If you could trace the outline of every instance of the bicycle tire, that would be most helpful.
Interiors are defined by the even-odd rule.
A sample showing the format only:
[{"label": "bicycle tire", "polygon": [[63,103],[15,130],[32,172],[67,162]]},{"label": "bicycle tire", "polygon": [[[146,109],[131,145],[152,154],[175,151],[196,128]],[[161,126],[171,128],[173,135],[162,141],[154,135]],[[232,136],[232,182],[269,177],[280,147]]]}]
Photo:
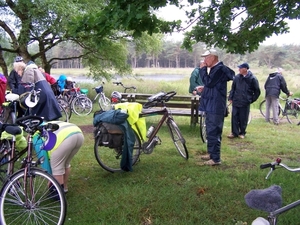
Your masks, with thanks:
[{"label": "bicycle tire", "polygon": [[62,97],[58,97],[60,98],[57,98],[58,103],[64,108],[68,115],[69,121],[71,118],[72,114],[72,110],[70,105],[68,101]]},{"label": "bicycle tire", "polygon": [[300,123],[300,109],[299,105],[295,103],[296,104],[291,105],[291,104],[290,102],[289,107],[286,107],[286,115],[287,119],[290,124],[294,124],[299,125]]},{"label": "bicycle tire", "polygon": [[202,140],[203,143],[207,143],[206,125],[205,120],[206,122],[206,116],[204,112],[201,112],[200,119],[200,136]]},{"label": "bicycle tire", "polygon": [[[120,164],[121,164],[122,156],[123,151],[122,153],[123,146],[117,149],[118,148],[110,148],[102,146],[99,146],[100,136],[99,138],[99,134],[97,138],[96,136],[94,147],[94,151],[95,157],[99,165],[104,169],[108,171],[113,173],[116,172],[121,172],[122,170]],[[135,138],[135,142],[132,153],[132,165],[136,164],[139,158],[141,151],[142,147],[140,138],[134,130]]]},{"label": "bicycle tire", "polygon": [[[64,193],[60,185],[56,180],[56,179],[41,169],[35,168],[31,168],[26,177],[25,175],[25,170],[20,170],[10,177],[10,179],[4,185],[1,192],[0,205],[0,223],[9,225],[12,224],[20,224],[18,225],[27,224],[56,224],[60,225],[64,224],[66,215],[67,205]],[[49,194],[49,188],[48,184],[52,184],[52,190],[56,190],[55,196],[59,199],[53,200]],[[26,182],[29,187],[23,187]],[[28,178],[24,182],[24,177]]]},{"label": "bicycle tire", "polygon": [[101,95],[100,95],[98,103],[101,110],[102,109],[103,111],[107,111],[111,109],[112,109],[112,107],[111,100],[109,98],[105,97],[104,97]]},{"label": "bicycle tire", "polygon": [[58,104],[59,106],[60,111],[62,115],[63,116],[58,119],[60,121],[69,122],[69,117],[68,113],[67,113],[65,108],[60,104]]},{"label": "bicycle tire", "polygon": [[189,157],[187,149],[185,142],[185,139],[184,139],[180,130],[175,122],[172,118],[168,118],[167,124],[169,129],[170,134],[176,148],[180,155],[187,160]]},{"label": "bicycle tire", "polygon": [[92,102],[87,96],[81,95],[74,98],[71,104],[72,109],[74,112],[76,114],[80,116],[84,116],[88,115],[92,112],[93,108],[93,106]]}]

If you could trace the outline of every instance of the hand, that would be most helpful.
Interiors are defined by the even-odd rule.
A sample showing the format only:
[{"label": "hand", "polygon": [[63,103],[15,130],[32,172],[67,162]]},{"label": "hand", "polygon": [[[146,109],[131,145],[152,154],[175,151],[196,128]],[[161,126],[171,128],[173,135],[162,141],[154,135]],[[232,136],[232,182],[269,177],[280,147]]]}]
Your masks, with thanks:
[{"label": "hand", "polygon": [[197,95],[197,91],[195,89],[192,93],[193,95]]},{"label": "hand", "polygon": [[207,66],[205,62],[201,62],[200,64],[200,68]]},{"label": "hand", "polygon": [[197,86],[196,88],[197,92],[201,93],[203,91],[204,87],[205,86]]},{"label": "hand", "polygon": [[292,96],[293,94],[293,92],[291,92],[290,91],[289,96]]}]

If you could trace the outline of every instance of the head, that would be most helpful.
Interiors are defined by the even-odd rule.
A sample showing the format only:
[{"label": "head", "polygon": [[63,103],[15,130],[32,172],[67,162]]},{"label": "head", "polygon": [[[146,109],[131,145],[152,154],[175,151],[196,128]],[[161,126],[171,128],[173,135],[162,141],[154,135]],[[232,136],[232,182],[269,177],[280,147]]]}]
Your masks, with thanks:
[{"label": "head", "polygon": [[249,67],[248,63],[242,63],[242,64],[238,66],[239,70],[239,73],[243,75],[246,75],[248,72]]},{"label": "head", "polygon": [[283,69],[279,67],[274,71],[274,73],[278,73],[282,75]]},{"label": "head", "polygon": [[22,76],[24,71],[26,67],[26,64],[25,63],[21,61],[22,62],[14,62],[13,66],[15,71],[17,72],[19,76]]},{"label": "head", "polygon": [[207,67],[211,67],[215,65],[217,62],[218,64],[219,59],[218,58],[218,54],[217,50],[213,49],[209,49],[211,50],[207,50],[203,55],[202,53],[201,57],[204,57],[204,65],[205,63]]}]

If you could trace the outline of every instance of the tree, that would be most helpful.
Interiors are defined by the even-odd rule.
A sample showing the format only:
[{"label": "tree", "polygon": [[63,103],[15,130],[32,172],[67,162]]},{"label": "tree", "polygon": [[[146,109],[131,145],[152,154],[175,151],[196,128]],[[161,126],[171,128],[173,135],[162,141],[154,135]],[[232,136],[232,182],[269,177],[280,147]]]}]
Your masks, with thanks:
[{"label": "tree", "polygon": [[[218,1],[212,0],[210,5],[206,7],[198,3],[198,9],[187,13],[189,14],[190,21],[193,21],[194,25],[191,31],[186,32],[183,46],[191,50],[193,44],[201,41],[205,43],[210,47],[217,47],[224,49],[231,53],[238,53],[243,54],[247,52],[252,52],[258,48],[260,43],[273,34],[280,34],[288,32],[288,26],[284,19],[300,19],[300,14],[299,1],[293,0],[268,1],[262,0],[228,0]],[[194,0],[189,0],[189,3],[196,4]]]}]

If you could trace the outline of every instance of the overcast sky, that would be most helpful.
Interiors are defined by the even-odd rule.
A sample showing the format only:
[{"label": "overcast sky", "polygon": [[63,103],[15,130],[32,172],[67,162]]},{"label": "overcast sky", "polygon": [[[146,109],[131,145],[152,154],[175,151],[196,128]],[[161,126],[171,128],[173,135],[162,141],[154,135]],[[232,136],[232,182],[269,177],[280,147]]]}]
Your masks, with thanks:
[{"label": "overcast sky", "polygon": [[[269,38],[264,42],[261,44],[267,45],[271,45],[275,44],[279,45],[292,44],[300,45],[300,20],[292,20],[288,21],[290,29],[290,33],[284,34],[278,36],[274,35],[270,38]],[[185,15],[184,10],[180,10],[175,6],[171,5],[166,7],[159,10],[158,15],[166,20],[173,20],[180,19],[184,22]],[[172,35],[168,36],[168,39],[176,41],[182,40],[183,36],[182,34],[174,33]]]}]

